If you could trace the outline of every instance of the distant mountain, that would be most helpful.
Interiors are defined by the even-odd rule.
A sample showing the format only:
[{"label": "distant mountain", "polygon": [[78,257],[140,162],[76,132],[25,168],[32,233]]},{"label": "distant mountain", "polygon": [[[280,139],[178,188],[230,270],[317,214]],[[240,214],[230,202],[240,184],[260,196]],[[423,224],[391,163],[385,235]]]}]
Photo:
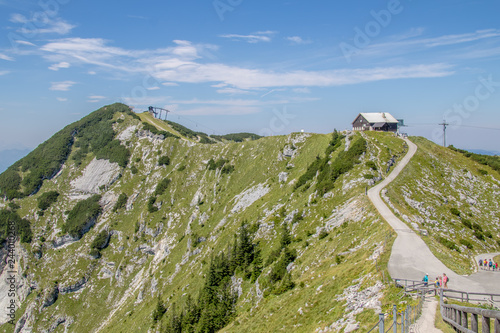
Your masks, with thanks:
[{"label": "distant mountain", "polygon": [[498,151],[494,151],[478,149],[469,149],[468,151],[472,152],[473,153],[484,155],[489,155],[491,156],[500,155],[500,152]]},{"label": "distant mountain", "polygon": [[7,168],[15,162],[28,154],[32,149],[7,149],[9,150],[4,150],[0,151],[0,173],[4,172]]}]

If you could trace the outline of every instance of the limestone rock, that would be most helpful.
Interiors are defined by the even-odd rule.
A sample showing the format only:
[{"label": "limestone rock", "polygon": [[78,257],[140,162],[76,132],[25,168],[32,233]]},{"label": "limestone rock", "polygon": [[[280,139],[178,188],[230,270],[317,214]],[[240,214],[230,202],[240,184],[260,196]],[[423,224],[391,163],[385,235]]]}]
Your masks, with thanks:
[{"label": "limestone rock", "polygon": [[82,176],[70,182],[74,191],[79,192],[95,194],[100,193],[100,187],[107,187],[109,186],[118,179],[120,167],[117,163],[112,163],[107,160],[101,160],[94,159],[90,163],[84,170]]}]

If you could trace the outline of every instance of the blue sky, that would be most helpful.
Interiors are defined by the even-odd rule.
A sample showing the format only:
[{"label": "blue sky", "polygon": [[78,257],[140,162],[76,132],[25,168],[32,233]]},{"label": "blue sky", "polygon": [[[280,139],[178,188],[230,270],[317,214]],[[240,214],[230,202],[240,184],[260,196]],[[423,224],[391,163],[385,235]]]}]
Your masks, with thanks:
[{"label": "blue sky", "polygon": [[448,129],[447,143],[466,149],[500,150],[500,29],[498,17],[500,5],[499,1],[342,1],[275,1],[245,0],[125,1],[115,2],[63,0],[0,0],[0,150],[33,148],[63,127],[106,104],[122,101],[140,112],[151,105],[170,109],[169,119],[210,134],[248,131],[266,135],[279,135],[301,130],[324,133],[348,128],[359,112],[390,112],[410,125],[404,130],[412,135],[421,135],[440,143],[442,139],[439,123],[445,118],[452,126]]}]

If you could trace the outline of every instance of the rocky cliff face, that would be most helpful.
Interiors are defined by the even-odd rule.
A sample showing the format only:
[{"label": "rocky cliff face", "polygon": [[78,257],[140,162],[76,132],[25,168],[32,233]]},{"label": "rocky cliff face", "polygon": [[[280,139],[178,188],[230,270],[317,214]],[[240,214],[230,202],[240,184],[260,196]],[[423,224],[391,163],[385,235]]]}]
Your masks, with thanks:
[{"label": "rocky cliff face", "polygon": [[[248,269],[235,269],[228,281],[228,291],[234,298],[234,313],[222,331],[276,331],[284,328],[295,331],[333,331],[346,328],[367,328],[378,320],[375,311],[381,307],[389,276],[384,267],[393,237],[390,229],[377,215],[363,194],[372,177],[384,177],[387,164],[392,158],[395,163],[405,150],[404,142],[387,134],[375,133],[365,134],[367,149],[352,169],[336,180],[334,189],[321,196],[316,190],[317,175],[297,190],[294,185],[318,156],[324,156],[332,136],[300,133],[251,141],[202,144],[187,138],[178,139],[152,133],[143,129],[142,121],[153,123],[163,130],[169,126],[142,113],[141,120],[117,112],[113,126],[117,140],[130,150],[129,164],[123,167],[90,154],[77,166],[70,155],[57,177],[45,181],[36,195],[15,201],[22,207],[17,212],[32,221],[33,239],[32,244],[22,244],[25,254],[19,261],[20,273],[31,293],[17,296],[16,331],[58,331],[62,326],[69,331],[160,331],[171,323],[174,309],[183,310],[189,296],[196,300],[210,275],[210,269],[215,257],[223,253],[229,257],[242,237],[241,225],[246,226],[251,244],[261,252],[261,263],[252,262]],[[100,195],[98,218],[87,220],[82,237],[73,237],[63,231],[77,205],[93,195]],[[56,202],[41,215],[37,206],[37,199],[50,190],[60,194]],[[348,146],[345,141],[330,155],[332,162],[340,152],[345,152],[360,135],[349,132]],[[153,320],[154,311],[160,303],[168,310],[157,322]],[[103,231],[107,232],[106,245],[100,246],[99,239]],[[253,279],[252,272],[259,264],[262,270]],[[5,324],[1,328],[10,332],[15,328]]]}]

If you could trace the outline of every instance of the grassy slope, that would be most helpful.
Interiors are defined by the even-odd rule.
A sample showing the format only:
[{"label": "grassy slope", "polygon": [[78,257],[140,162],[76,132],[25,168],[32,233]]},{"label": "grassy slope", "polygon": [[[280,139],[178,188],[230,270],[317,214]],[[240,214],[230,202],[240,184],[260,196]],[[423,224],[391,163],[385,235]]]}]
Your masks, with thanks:
[{"label": "grassy slope", "polygon": [[[499,174],[488,167],[476,163],[460,154],[434,144],[424,138],[416,137],[411,140],[418,145],[418,151],[408,166],[394,182],[389,185],[387,195],[404,220],[417,223],[419,228],[428,230],[429,237],[423,237],[433,253],[447,266],[460,274],[466,274],[473,271],[474,264],[472,260],[474,254],[498,251],[500,247],[497,242],[500,238],[498,231],[500,216],[500,209],[498,199],[500,180]],[[491,231],[493,238],[486,237],[484,242],[473,236],[473,231],[462,224],[460,218],[450,212],[451,207],[459,210],[462,217],[482,226],[484,232]],[[459,247],[460,252],[448,248],[436,241],[439,235],[455,243]],[[473,245],[474,249],[470,250],[459,243],[460,239],[469,240]],[[479,168],[488,171],[488,175],[480,175]]]},{"label": "grassy slope", "polygon": [[[266,224],[271,227],[266,234],[262,229],[263,255],[264,260],[278,244],[278,232],[284,216],[298,209],[304,212],[304,220],[293,226],[294,247],[300,253],[291,274],[298,287],[280,296],[271,295],[258,301],[254,284],[243,282],[243,294],[237,303],[237,319],[222,331],[233,332],[255,332],[289,329],[299,332],[308,332],[331,324],[345,315],[345,302],[336,300],[357,279],[363,277],[361,290],[388,276],[385,269],[394,235],[388,226],[380,220],[364,195],[366,181],[362,176],[371,171],[363,163],[370,158],[382,166],[392,154],[404,152],[402,141],[383,134],[370,134],[368,152],[362,163],[338,180],[332,198],[315,198],[312,186],[305,191],[301,188],[294,192],[290,181],[298,178],[317,155],[322,155],[330,139],[329,135],[312,135],[301,143],[295,143],[298,153],[295,158],[278,161],[278,154],[296,135],[265,138],[252,142],[205,145],[169,138],[158,144],[133,136],[129,143],[132,153],[129,165],[122,173],[122,177],[107,190],[116,194],[138,195],[131,210],[115,213],[105,212],[95,227],[79,241],[64,248],[51,249],[39,240],[42,235],[50,241],[64,222],[65,212],[77,202],[70,197],[70,180],[78,177],[94,156],[89,155],[79,168],[72,168],[71,158],[59,177],[46,181],[38,195],[21,200],[20,215],[34,218],[36,211],[36,199],[41,193],[56,189],[62,194],[57,203],[34,223],[34,243],[43,246],[44,255],[40,261],[31,256],[26,274],[39,284],[26,301],[40,305],[46,292],[56,281],[60,284],[75,282],[87,272],[91,274],[90,282],[80,292],[61,295],[54,305],[35,315],[34,331],[46,329],[61,315],[71,316],[75,321],[69,328],[75,331],[92,331],[109,318],[105,332],[145,331],[152,325],[151,316],[159,292],[166,304],[182,304],[187,292],[196,295],[203,283],[203,276],[212,254],[224,250],[232,240],[241,222]],[[271,188],[268,194],[243,211],[230,213],[235,203],[235,196],[257,184],[265,184]],[[120,234],[112,237],[110,247],[104,250],[102,259],[93,260],[87,255],[92,239],[106,226]],[[157,199],[163,204],[158,212],[149,215],[145,204],[158,182],[166,176],[172,180],[167,192]],[[206,161],[221,157],[227,158],[236,170],[228,175],[206,170]],[[170,254],[150,256],[137,249],[142,245],[155,246],[159,241],[168,242]],[[356,316],[365,330],[379,319],[373,310],[367,310]],[[201,253],[187,256],[194,249],[190,246],[192,233],[208,240],[197,246]],[[116,125],[118,132],[140,123],[127,116],[124,122]],[[388,287],[382,306],[388,309],[395,300],[391,295],[397,292]],[[143,232],[145,228],[153,229],[163,224],[161,236],[153,237]],[[158,156],[170,155],[171,165],[164,167],[157,167]],[[378,260],[366,260],[384,243],[386,249]],[[288,181],[281,185],[277,179],[280,172],[289,172]],[[318,239],[318,231],[326,226],[329,234],[326,238]],[[113,278],[101,279],[105,270],[112,271]],[[192,202],[197,190],[202,193],[203,199]],[[140,170],[135,176],[130,172],[133,164]],[[343,258],[339,266],[334,261],[338,254]],[[225,217],[227,221],[222,228],[215,229]],[[199,221],[204,213],[208,218],[203,224]],[[11,331],[11,326],[3,325],[3,331]],[[89,272],[90,264],[95,262],[96,268]],[[140,292],[143,298],[141,302],[135,302]],[[160,129],[169,130],[167,124]],[[264,268],[264,276],[270,269]],[[332,225],[331,220],[340,222]],[[61,325],[57,331],[64,331]]]}]

